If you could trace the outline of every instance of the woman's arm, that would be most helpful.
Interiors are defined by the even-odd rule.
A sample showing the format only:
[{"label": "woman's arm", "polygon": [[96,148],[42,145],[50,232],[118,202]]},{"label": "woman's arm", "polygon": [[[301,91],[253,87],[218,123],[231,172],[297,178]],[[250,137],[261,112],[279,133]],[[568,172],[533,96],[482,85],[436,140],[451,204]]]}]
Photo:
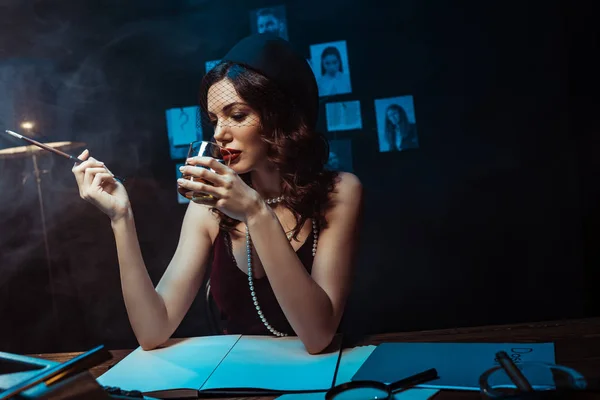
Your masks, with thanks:
[{"label": "woman's arm", "polygon": [[177,249],[163,277],[155,290],[143,260],[136,231],[129,198],[124,186],[118,182],[102,162],[89,157],[89,153],[86,149],[79,157],[83,162],[72,169],[78,185],[81,197],[94,205],[110,217],[117,247],[122,289],[128,316],[136,337],[143,349],[152,349],[167,340],[182,320],[198,290],[203,278],[206,263],[212,244],[211,238],[219,230],[216,220],[207,208],[193,203],[189,206],[185,216]]},{"label": "woman's arm", "polygon": [[318,246],[312,268],[312,275],[307,272],[287,239],[285,233],[273,211],[266,204],[248,217],[247,222],[254,247],[261,261],[278,302],[292,327],[311,355],[320,352],[329,345],[341,320],[351,284],[355,252],[358,242],[358,226],[362,204],[362,187],[357,177],[348,173],[340,173],[340,179],[332,196],[332,206],[327,215],[328,227],[319,233]]},{"label": "woman's arm", "polygon": [[164,343],[172,334],[186,314],[202,283],[212,243],[207,226],[214,217],[206,207],[190,203],[184,219],[177,249],[163,276],[155,289],[150,278],[142,257],[132,214],[112,223],[117,247],[123,297],[132,328],[141,347],[146,350],[152,349]]}]

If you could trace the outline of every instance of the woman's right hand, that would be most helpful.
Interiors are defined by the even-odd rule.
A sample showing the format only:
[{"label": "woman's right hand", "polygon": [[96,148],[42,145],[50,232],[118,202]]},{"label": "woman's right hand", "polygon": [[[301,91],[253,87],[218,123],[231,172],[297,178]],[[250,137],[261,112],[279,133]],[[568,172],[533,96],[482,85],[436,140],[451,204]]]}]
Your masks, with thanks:
[{"label": "woman's right hand", "polygon": [[89,152],[87,149],[77,157],[85,161],[80,164],[73,167],[72,171],[75,176],[78,185],[81,198],[93,204],[108,216],[114,222],[126,216],[130,215],[131,211],[128,195],[124,186],[114,176],[103,163],[89,156]]}]

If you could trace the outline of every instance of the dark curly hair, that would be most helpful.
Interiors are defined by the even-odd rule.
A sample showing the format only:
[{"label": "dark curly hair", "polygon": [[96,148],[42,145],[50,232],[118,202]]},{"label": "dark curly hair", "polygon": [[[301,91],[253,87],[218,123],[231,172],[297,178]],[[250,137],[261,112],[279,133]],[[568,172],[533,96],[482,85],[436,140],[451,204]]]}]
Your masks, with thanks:
[{"label": "dark curly hair", "polygon": [[405,136],[409,134],[410,125],[407,114],[403,107],[397,104],[392,104],[387,107],[385,114],[385,132],[386,138],[392,149],[396,148],[396,126],[393,124],[388,115],[389,111],[394,111],[398,112],[399,118],[398,128],[399,128],[401,136]]},{"label": "dark curly hair", "polygon": [[[282,183],[281,187],[284,198],[282,204],[292,211],[296,219],[296,225],[293,230],[294,240],[308,218],[315,218],[320,228],[326,227],[325,213],[330,206],[329,195],[334,189],[338,173],[324,169],[329,153],[329,146],[326,138],[307,123],[306,113],[294,101],[292,97],[287,95],[270,80],[258,72],[237,63],[222,62],[206,74],[202,81],[200,91],[200,116],[204,121],[208,120],[207,96],[209,88],[214,84],[227,78],[232,84],[240,97],[259,113],[262,132],[262,140],[268,144],[267,158],[279,170]],[[239,223],[213,207],[212,211],[218,215],[221,229],[231,231]],[[240,175],[247,184],[251,185],[250,173]]]},{"label": "dark curly hair", "polygon": [[339,49],[336,47],[332,46],[328,46],[322,51],[321,58],[321,75],[325,75],[326,74],[326,70],[323,62],[324,62],[325,57],[332,55],[336,57],[338,61],[338,70],[339,72],[343,72],[343,68],[341,55]]}]

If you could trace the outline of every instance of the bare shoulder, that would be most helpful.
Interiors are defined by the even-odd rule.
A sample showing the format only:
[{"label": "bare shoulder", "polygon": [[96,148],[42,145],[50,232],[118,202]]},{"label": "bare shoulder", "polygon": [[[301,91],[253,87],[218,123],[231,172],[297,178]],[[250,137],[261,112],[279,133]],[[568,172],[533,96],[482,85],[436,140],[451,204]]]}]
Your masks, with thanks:
[{"label": "bare shoulder", "polygon": [[334,204],[342,202],[353,201],[360,201],[363,191],[361,182],[357,176],[348,172],[340,172],[336,180],[332,194],[332,199]]},{"label": "bare shoulder", "polygon": [[363,190],[361,182],[357,176],[351,173],[345,172],[340,172],[336,178],[334,185],[334,189],[330,195],[330,206],[326,214],[326,218],[329,220],[333,220],[339,218],[346,218],[350,215],[358,215],[359,212],[362,205]]}]

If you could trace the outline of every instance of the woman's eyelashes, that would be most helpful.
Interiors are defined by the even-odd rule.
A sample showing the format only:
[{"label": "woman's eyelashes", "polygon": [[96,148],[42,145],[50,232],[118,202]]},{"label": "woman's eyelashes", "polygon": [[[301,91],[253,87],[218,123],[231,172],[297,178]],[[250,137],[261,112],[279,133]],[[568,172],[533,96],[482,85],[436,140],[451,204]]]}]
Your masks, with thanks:
[{"label": "woman's eyelashes", "polygon": [[236,122],[243,122],[245,119],[247,115],[248,114],[242,113],[236,113],[231,116]]},{"label": "woman's eyelashes", "polygon": [[[248,115],[249,114],[243,113],[235,113],[226,118],[223,119],[226,120],[220,123],[223,124],[229,119],[230,119],[237,123],[240,123],[244,121]],[[210,120],[211,124],[215,127],[219,123],[219,119],[215,118]]]}]

